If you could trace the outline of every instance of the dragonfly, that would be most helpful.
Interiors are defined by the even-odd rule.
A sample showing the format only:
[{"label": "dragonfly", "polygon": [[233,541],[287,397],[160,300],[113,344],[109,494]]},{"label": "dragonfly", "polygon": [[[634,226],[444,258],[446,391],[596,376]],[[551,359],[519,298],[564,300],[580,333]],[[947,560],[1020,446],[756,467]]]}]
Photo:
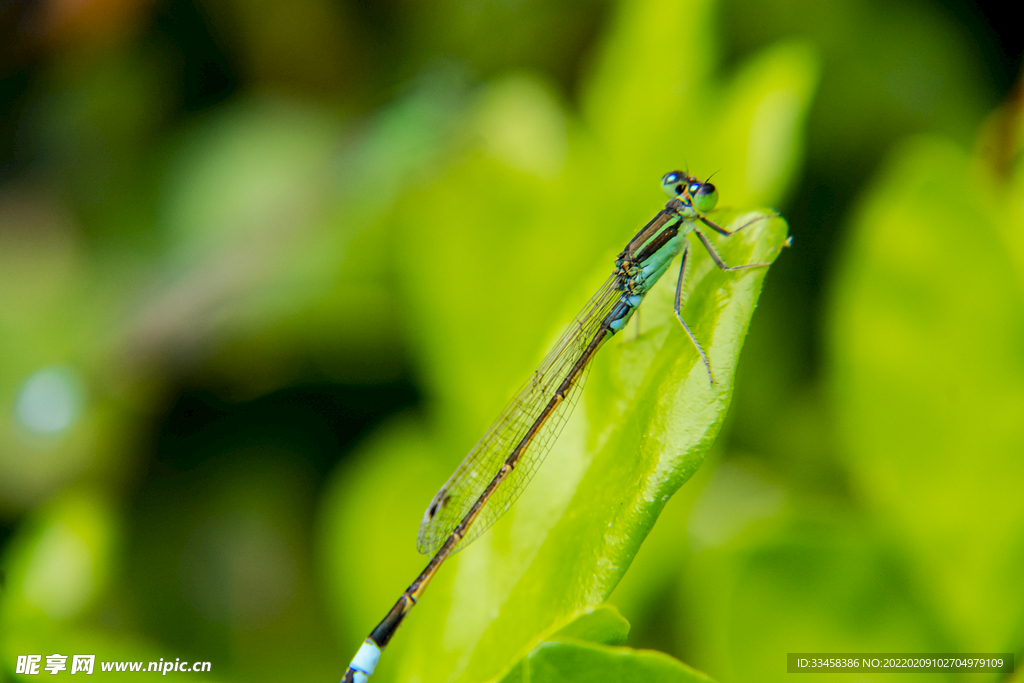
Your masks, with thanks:
[{"label": "dragonfly", "polygon": [[771,265],[767,262],[728,266],[701,229],[703,225],[724,236],[732,235],[763,217],[730,231],[706,218],[719,199],[716,186],[683,172],[675,170],[664,175],[660,184],[671,200],[627,244],[615,261],[614,270],[556,342],[536,370],[431,501],[423,517],[417,539],[418,550],[433,557],[362,644],[342,678],[343,683],[365,683],[372,674],[384,649],[445,560],[477,539],[505,513],[525,489],[553,445],[579,397],[592,359],[603,344],[624,328],[645,297],[677,256],[682,255],[674,301],[675,316],[697,351],[713,386],[714,377],[708,356],[682,317],[684,282],[691,245],[687,236],[692,232],[722,271],[737,271]]}]

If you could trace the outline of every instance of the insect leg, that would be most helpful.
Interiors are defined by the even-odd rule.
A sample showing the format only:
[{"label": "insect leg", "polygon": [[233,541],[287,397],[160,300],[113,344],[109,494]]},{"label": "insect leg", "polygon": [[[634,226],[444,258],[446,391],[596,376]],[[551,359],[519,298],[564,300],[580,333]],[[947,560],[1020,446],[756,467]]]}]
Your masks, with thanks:
[{"label": "insect leg", "polygon": [[706,368],[712,386],[714,381],[710,363],[702,347],[696,338],[692,333],[683,319],[681,313],[682,303],[682,293],[689,248],[689,243],[684,240],[684,245],[682,251],[682,258],[679,276],[676,288],[674,304],[674,310],[677,318],[696,349]]},{"label": "insect leg", "polygon": [[713,246],[704,234],[699,230],[695,229],[694,231],[718,267],[724,271],[733,271],[757,267],[765,267],[771,265],[769,262],[765,262],[732,266],[728,266],[721,258]]},{"label": "insect leg", "polygon": [[758,221],[780,215],[774,212],[773,216],[760,216],[745,223],[735,230],[730,231],[722,227],[711,221],[704,216],[699,216],[699,220],[720,234],[727,236],[732,235],[758,222]]}]

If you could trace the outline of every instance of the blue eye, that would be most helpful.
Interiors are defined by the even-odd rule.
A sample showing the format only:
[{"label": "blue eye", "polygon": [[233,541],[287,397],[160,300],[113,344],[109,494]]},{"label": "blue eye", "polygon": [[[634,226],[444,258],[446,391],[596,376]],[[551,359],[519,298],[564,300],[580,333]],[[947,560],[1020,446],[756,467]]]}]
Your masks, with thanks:
[{"label": "blue eye", "polygon": [[693,199],[693,205],[698,211],[705,212],[711,211],[717,204],[718,195],[717,190],[713,184],[707,182],[697,186],[699,188],[696,192],[692,193]]},{"label": "blue eye", "polygon": [[684,191],[691,180],[689,176],[679,171],[672,171],[665,174],[662,179],[662,188],[669,197],[675,198]]}]

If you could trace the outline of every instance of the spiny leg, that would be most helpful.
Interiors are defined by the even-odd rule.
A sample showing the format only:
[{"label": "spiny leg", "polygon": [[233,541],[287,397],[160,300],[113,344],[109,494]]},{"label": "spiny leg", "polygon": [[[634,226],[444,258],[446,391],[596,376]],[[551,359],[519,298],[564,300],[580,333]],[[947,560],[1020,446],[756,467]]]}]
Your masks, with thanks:
[{"label": "spiny leg", "polygon": [[714,261],[719,268],[724,271],[734,271],[757,267],[766,267],[772,264],[765,262],[733,266],[729,266],[724,262],[708,239],[700,230],[693,229]]},{"label": "spiny leg", "polygon": [[763,215],[746,222],[734,231],[730,231],[722,227],[711,221],[702,215],[699,218],[704,224],[724,236],[729,236],[735,234],[761,220],[780,215],[775,213],[771,216]]},{"label": "spiny leg", "polygon": [[707,370],[711,384],[715,384],[711,368],[710,363],[702,347],[683,319],[681,314],[682,302],[682,292],[689,248],[689,244],[684,242],[684,246],[682,250],[682,258],[678,280],[675,294],[674,309],[677,318],[699,354]]}]

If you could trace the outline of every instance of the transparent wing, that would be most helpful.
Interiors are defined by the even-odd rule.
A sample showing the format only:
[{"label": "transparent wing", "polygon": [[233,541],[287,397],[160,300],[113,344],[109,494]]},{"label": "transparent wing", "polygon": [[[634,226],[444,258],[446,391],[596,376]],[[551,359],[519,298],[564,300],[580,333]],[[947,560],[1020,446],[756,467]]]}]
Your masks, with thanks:
[{"label": "transparent wing", "polygon": [[[417,549],[423,553],[434,554],[468,512],[543,411],[557,389],[581,357],[608,314],[621,297],[614,274],[602,286],[564,332],[537,369],[436,495],[424,515],[418,534]],[[501,517],[520,495],[541,465],[572,411],[586,378],[585,369],[521,455],[516,467],[493,493],[453,551],[457,552],[469,544]]]}]

